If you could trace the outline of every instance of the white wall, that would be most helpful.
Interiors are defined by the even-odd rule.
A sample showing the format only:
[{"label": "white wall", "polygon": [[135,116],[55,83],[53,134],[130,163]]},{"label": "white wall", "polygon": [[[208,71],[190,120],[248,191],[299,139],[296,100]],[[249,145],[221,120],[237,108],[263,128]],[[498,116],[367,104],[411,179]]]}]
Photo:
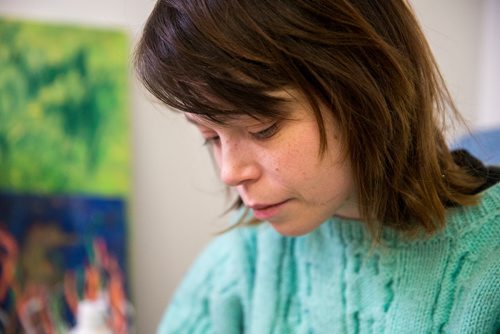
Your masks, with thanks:
[{"label": "white wall", "polygon": [[[477,116],[479,102],[478,97],[478,87],[479,81],[478,70],[481,27],[483,0],[462,0],[458,1],[448,0],[444,1],[426,0],[413,0],[412,3],[444,77],[459,109],[466,121],[473,125]],[[448,138],[458,135],[464,131],[460,127],[456,133],[451,129]]]},{"label": "white wall", "polygon": [[478,127],[485,128],[500,127],[500,1],[496,0],[486,0],[482,10],[482,27],[483,33],[481,37],[479,76],[480,81],[478,86],[479,92],[479,105],[478,114],[474,124]]},{"label": "white wall", "polygon": [[[132,285],[137,314],[137,333],[153,333],[163,311],[175,287],[198,252],[222,225],[224,219],[217,216],[225,207],[223,187],[218,185],[208,155],[201,145],[202,141],[193,129],[188,127],[181,117],[173,115],[151,101],[134,79],[131,86],[131,120],[133,163],[133,189],[131,247],[130,252],[132,264]],[[481,95],[479,91],[479,61],[485,56],[480,53],[483,6],[485,1],[495,2],[497,0],[412,0],[444,75],[459,106],[468,120],[475,124]],[[101,26],[118,26],[128,30],[134,41],[153,4],[152,0],[0,0],[0,15],[12,15],[17,17],[80,23]]]}]

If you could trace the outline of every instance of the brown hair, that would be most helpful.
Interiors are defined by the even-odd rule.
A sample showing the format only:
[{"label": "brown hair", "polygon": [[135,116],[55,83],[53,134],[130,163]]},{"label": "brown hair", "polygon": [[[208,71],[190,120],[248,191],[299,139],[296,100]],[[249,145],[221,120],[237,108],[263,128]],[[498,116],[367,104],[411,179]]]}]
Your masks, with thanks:
[{"label": "brown hair", "polygon": [[408,4],[402,0],[298,0],[294,1],[256,0],[159,0],[148,20],[136,52],[136,67],[145,86],[162,102],[178,110],[200,114],[214,121],[223,122],[226,118],[244,114],[259,118],[286,118],[286,111],[279,107],[282,101],[268,93],[287,87],[295,87],[307,98],[316,116],[321,140],[320,153],[327,148],[325,129],[319,106],[324,105],[331,111],[344,139],[346,156],[351,162],[362,217],[378,237],[383,225],[413,233],[421,228],[430,233],[445,225],[445,213],[448,206],[474,204],[478,198],[472,194],[480,182],[454,163],[443,136],[444,116],[447,109],[459,116],[442,79],[428,45]]}]

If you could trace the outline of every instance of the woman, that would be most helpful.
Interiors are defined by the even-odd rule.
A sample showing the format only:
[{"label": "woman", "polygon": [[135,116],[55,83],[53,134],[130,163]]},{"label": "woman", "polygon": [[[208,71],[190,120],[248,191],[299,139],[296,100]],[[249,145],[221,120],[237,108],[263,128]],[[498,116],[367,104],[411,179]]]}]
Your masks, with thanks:
[{"label": "woman", "polygon": [[278,1],[273,0],[159,0],[147,23],[136,53],[137,71],[148,89],[163,103],[182,112],[198,128],[214,154],[222,181],[239,193],[237,226],[216,239],[195,263],[176,294],[159,328],[159,333],[342,333],[383,333],[459,332],[490,333],[499,329],[500,299],[500,262],[498,258],[500,227],[500,191],[498,170],[485,167],[465,152],[449,152],[442,133],[445,108],[456,112],[428,46],[407,3],[402,0],[374,1],[352,0]]}]

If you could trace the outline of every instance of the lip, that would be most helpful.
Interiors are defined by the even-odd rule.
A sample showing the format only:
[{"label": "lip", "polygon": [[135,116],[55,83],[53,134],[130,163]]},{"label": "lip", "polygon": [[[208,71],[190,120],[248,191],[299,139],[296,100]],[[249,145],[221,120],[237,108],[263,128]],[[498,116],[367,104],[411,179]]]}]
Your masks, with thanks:
[{"label": "lip", "polygon": [[268,220],[279,214],[282,209],[284,205],[289,201],[287,200],[281,202],[272,204],[257,204],[248,206],[253,210],[254,217],[260,220]]}]

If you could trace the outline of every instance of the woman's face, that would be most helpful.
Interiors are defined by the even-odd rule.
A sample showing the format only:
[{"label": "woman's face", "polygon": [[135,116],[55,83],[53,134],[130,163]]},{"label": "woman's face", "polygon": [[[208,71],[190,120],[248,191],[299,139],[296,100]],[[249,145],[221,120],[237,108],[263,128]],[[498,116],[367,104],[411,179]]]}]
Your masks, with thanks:
[{"label": "woman's face", "polygon": [[224,125],[215,124],[194,114],[185,114],[189,121],[195,124],[209,145],[213,145],[213,152],[220,171],[220,179],[228,185],[235,188],[246,206],[251,208],[255,218],[269,222],[280,234],[293,236],[305,234],[315,229],[331,216],[335,215],[351,218],[359,217],[351,170],[350,163],[342,158],[338,133],[330,112],[323,112],[327,137],[327,150],[321,157],[319,131],[315,116],[303,97],[294,91],[281,91],[275,95],[291,99],[286,103],[291,120],[262,122],[246,116],[230,121]]}]

